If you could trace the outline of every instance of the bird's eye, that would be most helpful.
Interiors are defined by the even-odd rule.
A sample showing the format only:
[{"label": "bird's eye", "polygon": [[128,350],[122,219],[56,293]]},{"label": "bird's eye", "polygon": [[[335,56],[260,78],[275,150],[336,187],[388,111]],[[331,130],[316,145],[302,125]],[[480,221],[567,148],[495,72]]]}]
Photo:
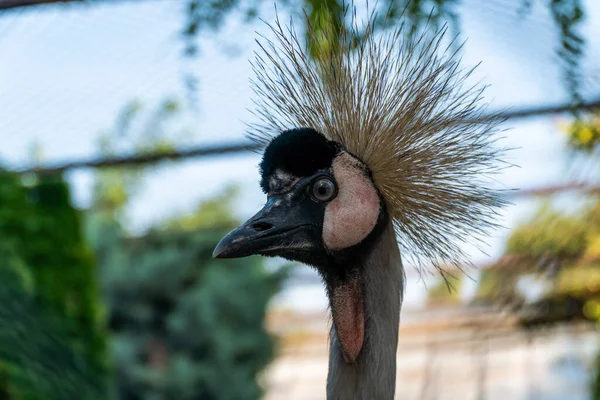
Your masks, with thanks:
[{"label": "bird's eye", "polygon": [[337,194],[337,186],[334,181],[329,178],[322,177],[314,181],[311,192],[311,197],[316,201],[320,202],[324,202],[331,201]]}]

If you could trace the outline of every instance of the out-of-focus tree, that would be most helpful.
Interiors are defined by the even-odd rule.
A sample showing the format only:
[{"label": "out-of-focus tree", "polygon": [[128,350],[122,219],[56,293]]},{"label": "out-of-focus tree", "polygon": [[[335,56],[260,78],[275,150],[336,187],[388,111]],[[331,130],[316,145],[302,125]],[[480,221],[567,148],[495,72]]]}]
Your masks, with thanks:
[{"label": "out-of-focus tree", "polygon": [[[246,21],[254,20],[258,16],[260,7],[265,2],[262,0],[214,0],[210,1],[196,0],[187,0],[184,28],[182,33],[186,41],[185,54],[188,56],[195,56],[199,50],[197,42],[197,38],[201,33],[210,32],[217,32],[225,26],[227,18],[234,14],[241,17]],[[287,5],[290,0],[283,0],[277,4]]]},{"label": "out-of-focus tree", "polygon": [[[600,282],[595,283],[600,277],[596,272],[595,264],[599,260],[593,256],[599,232],[600,226],[595,215],[599,207],[597,202],[593,202],[585,208],[569,215],[552,208],[545,202],[531,219],[518,225],[508,237],[504,257],[500,264],[483,273],[489,275],[490,281],[482,280],[479,291],[485,291],[495,287],[495,293],[488,293],[491,299],[496,295],[518,295],[515,289],[518,280],[525,275],[536,276],[548,283],[548,292],[544,296],[551,298],[577,298],[584,302],[593,299],[600,291]],[[507,280],[505,286],[498,283],[503,280]]]},{"label": "out-of-focus tree", "polygon": [[0,390],[7,399],[62,399],[82,396],[91,399],[105,399],[108,394],[108,368],[102,308],[96,284],[95,268],[91,252],[83,241],[78,212],[71,206],[67,184],[59,177],[24,178],[25,182],[17,175],[0,171],[0,255],[1,265],[0,292],[2,308],[0,312],[0,374],[5,384]]},{"label": "out-of-focus tree", "polygon": [[[579,100],[578,92],[581,85],[580,63],[584,52],[585,40],[580,31],[579,26],[587,14],[582,0],[518,0],[513,2],[488,2],[496,6],[504,7],[509,11],[514,11],[515,20],[529,16],[535,4],[540,3],[548,9],[557,32],[556,51],[563,66],[564,80],[574,99]],[[184,22],[180,33],[184,41],[184,56],[193,57],[199,54],[198,38],[201,34],[219,32],[231,17],[237,17],[245,21],[254,21],[261,13],[265,6],[272,7],[275,2],[262,0],[185,0],[183,8],[181,2],[173,2],[174,6],[184,9]],[[377,20],[376,29],[386,29],[397,24],[397,17],[402,14],[406,17],[408,24],[407,34],[412,35],[426,27],[435,28],[449,22],[455,33],[460,33],[462,0],[381,0],[376,3],[380,16]],[[324,23],[335,20],[339,21],[342,15],[339,11],[354,5],[363,6],[366,2],[355,0],[304,0],[300,1],[278,0],[276,4],[295,13],[305,10],[309,17],[307,21]],[[85,3],[87,5],[100,4],[116,0],[5,0],[2,9],[43,4]],[[192,97],[198,85],[198,80],[192,73],[188,73],[185,80]]]},{"label": "out-of-focus tree", "polygon": [[569,121],[561,123],[559,127],[566,135],[566,144],[567,148],[576,154],[580,154],[589,157],[597,157],[600,140],[600,112],[597,111],[593,112],[579,113],[576,117]]},{"label": "out-of-focus tree", "polygon": [[[526,300],[523,294],[519,289],[519,282],[526,276],[539,280],[541,284],[555,287],[562,274],[562,270],[576,264],[587,250],[591,237],[591,228],[587,219],[581,212],[571,215],[567,215],[552,208],[550,204],[544,203],[532,218],[517,225],[507,239],[504,256],[500,262],[482,271],[478,290],[474,300],[481,303],[489,303],[512,307],[522,307]],[[558,293],[552,290],[553,296]],[[569,292],[562,295],[568,296]]]},{"label": "out-of-focus tree", "polygon": [[[406,35],[413,35],[425,29],[436,29],[447,23],[457,35],[461,30],[461,10],[462,2],[458,0],[382,0],[371,4],[371,12],[377,10],[376,29],[386,29],[397,25],[399,15],[405,15],[407,24]],[[581,83],[580,62],[584,53],[585,39],[579,31],[579,27],[585,16],[585,8],[581,0],[538,0],[548,8],[557,32],[556,51],[562,64],[565,85],[575,100],[579,99],[578,93]],[[195,56],[198,52],[198,37],[200,33],[208,31],[217,32],[224,26],[227,19],[232,16],[242,17],[245,21],[253,21],[261,12],[265,6],[272,7],[273,2],[260,0],[216,0],[212,1],[188,0],[187,4],[183,34],[186,43],[185,52],[187,56]],[[347,0],[305,0],[298,2],[287,0],[277,1],[278,6],[294,13],[304,10],[311,24],[323,27],[338,27],[344,25],[344,11],[354,5],[363,6],[366,2]],[[527,18],[531,14],[535,0],[520,0],[497,5],[506,7],[508,11],[513,10],[515,20]],[[315,46],[312,40],[319,38],[318,31],[314,38],[307,37],[310,48]],[[195,88],[195,80],[190,78],[190,87]],[[311,50],[313,56],[320,53]],[[321,47],[328,45],[320,42]]]},{"label": "out-of-focus tree", "polygon": [[582,215],[574,215],[570,216],[553,209],[548,204],[544,204],[532,219],[520,224],[513,230],[507,241],[506,248],[506,254],[523,256],[532,260],[550,262],[561,262],[574,260],[581,256],[586,249],[589,235],[589,225]]},{"label": "out-of-focus tree", "polygon": [[[240,222],[231,214],[237,187],[226,187],[221,194],[201,202],[192,213],[174,216],[156,224],[141,237],[131,237],[126,228],[126,206],[137,196],[149,171],[144,167],[133,170],[107,169],[96,175],[93,207],[87,214],[87,233],[96,253],[104,294],[109,310],[109,326],[112,334],[111,351],[116,363],[119,399],[258,399],[262,390],[257,377],[273,356],[273,343],[263,324],[268,301],[277,290],[287,271],[268,272],[259,258],[225,261],[212,259],[212,251],[220,238]],[[104,148],[113,149],[122,137],[131,138],[122,148],[139,150],[138,143],[144,144],[143,151],[152,151],[154,142],[170,146],[177,141],[171,133],[173,126],[165,123],[173,114],[156,117],[150,112],[152,124],[140,123],[149,119],[139,113],[139,104],[133,113],[125,111],[126,130],[114,129],[105,135]],[[150,136],[145,130],[162,122],[165,130]]]},{"label": "out-of-focus tree", "polygon": [[106,373],[99,372],[93,362],[72,343],[73,335],[70,322],[61,317],[35,298],[33,279],[27,267],[15,255],[0,251],[3,264],[0,268],[0,301],[2,305],[0,309],[0,347],[1,373],[0,398],[5,399],[34,400],[54,400],[80,398],[104,400],[108,395]]},{"label": "out-of-focus tree", "polygon": [[[278,288],[283,274],[267,272],[258,258],[225,262],[211,259],[212,250],[227,228],[221,226],[211,231],[206,228],[186,232],[154,231],[143,237],[124,241],[122,268],[114,268],[106,292],[111,312],[110,327],[113,334],[112,348],[119,370],[118,382],[121,398],[192,399],[258,399],[262,393],[257,380],[258,375],[273,356],[273,343],[263,324],[268,301]],[[201,214],[194,219],[201,220]]]},{"label": "out-of-focus tree", "polygon": [[159,224],[155,229],[164,232],[179,232],[205,229],[226,228],[232,228],[236,226],[239,221],[232,215],[233,203],[239,193],[239,187],[234,185],[230,185],[225,188],[221,194],[213,198],[202,201],[192,213],[173,217]]},{"label": "out-of-focus tree", "polygon": [[517,289],[517,283],[523,273],[519,270],[515,268],[499,268],[489,267],[481,271],[478,283],[478,289],[472,301],[475,304],[483,304],[504,307],[514,307],[523,303],[524,299]]},{"label": "out-of-focus tree", "polygon": [[[99,137],[98,146],[103,156],[109,157],[124,153],[153,154],[172,151],[176,143],[181,144],[192,137],[191,132],[179,124],[182,111],[182,105],[175,99],[168,99],[159,103],[156,107],[147,110],[145,106],[136,100],[126,104],[120,112],[112,128],[103,132]],[[106,168],[98,171],[93,192],[93,208],[107,211],[122,212],[129,199],[136,195],[143,182],[144,173],[148,171],[150,167],[146,166],[131,166],[126,169],[118,168]],[[123,215],[115,215],[118,219]]]},{"label": "out-of-focus tree", "polygon": [[[575,286],[578,293],[591,293],[583,308],[583,313],[587,318],[595,320],[600,326],[600,269],[598,265],[600,261],[600,200],[596,200],[587,210],[584,217],[590,230],[587,247],[582,258],[588,264],[588,268],[564,279],[568,288]],[[575,152],[597,160],[600,140],[600,112],[596,111],[580,115],[571,122],[562,127],[567,135],[567,146]],[[600,400],[600,353],[599,351],[595,367],[595,376],[592,383],[593,400]],[[579,285],[573,285],[574,281],[579,281]]]},{"label": "out-of-focus tree", "polygon": [[[574,320],[588,320],[600,325],[600,260],[598,246],[600,242],[600,200],[594,198],[589,204],[574,213],[568,214],[559,211],[544,203],[533,218],[517,226],[510,235],[507,241],[505,257],[496,265],[482,272],[485,278],[481,280],[476,301],[495,304],[501,303],[519,311],[521,324],[526,328]],[[537,297],[527,301],[517,289],[525,277],[532,278],[541,288]],[[596,383],[594,400],[600,397]],[[600,370],[596,366],[596,382],[600,377]],[[526,289],[531,292],[532,286]]]},{"label": "out-of-focus tree", "polygon": [[431,305],[439,305],[451,304],[460,302],[460,294],[464,279],[465,279],[464,273],[460,272],[456,272],[451,275],[447,274],[443,277],[438,277],[432,286],[428,290],[427,302]]}]

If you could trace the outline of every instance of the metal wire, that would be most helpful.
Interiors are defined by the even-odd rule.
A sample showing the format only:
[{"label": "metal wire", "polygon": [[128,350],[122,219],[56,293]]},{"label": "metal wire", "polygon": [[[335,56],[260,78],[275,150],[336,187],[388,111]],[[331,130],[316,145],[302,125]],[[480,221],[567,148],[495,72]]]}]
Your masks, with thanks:
[{"label": "metal wire", "polygon": [[[75,169],[86,168],[93,168],[135,166],[169,160],[173,161],[190,158],[201,158],[249,152],[259,150],[259,145],[249,142],[232,143],[195,147],[173,151],[149,154],[133,154],[116,157],[104,158],[98,158],[64,161],[20,168],[13,168],[8,171],[22,173],[53,174]],[[502,118],[513,120],[544,116],[576,111],[590,110],[600,108],[600,99],[576,105],[567,104],[548,106],[539,106],[512,110],[496,114],[492,114],[488,117],[483,116],[482,121],[498,115]]]}]

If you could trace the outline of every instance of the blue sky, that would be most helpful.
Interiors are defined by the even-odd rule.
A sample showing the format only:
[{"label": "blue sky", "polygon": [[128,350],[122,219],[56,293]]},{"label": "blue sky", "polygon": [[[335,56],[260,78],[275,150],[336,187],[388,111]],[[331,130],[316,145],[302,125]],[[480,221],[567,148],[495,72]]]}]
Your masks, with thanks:
[{"label": "blue sky", "polygon": [[[251,106],[252,95],[248,83],[251,73],[248,63],[254,49],[254,30],[266,31],[260,23],[244,24],[232,18],[218,35],[208,34],[201,40],[202,55],[192,62],[183,62],[181,56],[183,43],[179,35],[183,22],[183,4],[175,1],[149,1],[87,7],[45,7],[25,12],[0,14],[0,160],[11,167],[28,164],[28,150],[34,140],[43,146],[45,159],[49,161],[87,157],[95,154],[98,134],[111,127],[119,110],[130,100],[138,99],[150,107],[169,95],[183,96],[182,75],[184,70],[193,70],[200,79],[199,108],[187,113],[185,121],[194,130],[194,144],[243,139],[244,123],[252,119],[246,108]],[[492,108],[553,103],[566,99],[554,53],[555,31],[544,7],[535,5],[533,16],[520,20],[514,17],[514,11],[500,5],[508,2],[463,0],[462,15],[463,37],[467,39],[463,60],[467,66],[482,62],[475,77],[492,86],[487,94]],[[227,183],[238,182],[244,187],[237,211],[241,218],[248,217],[263,204],[264,198],[258,186],[257,155],[247,154],[204,161],[190,160],[156,170],[129,211],[129,219],[135,231],[141,231],[152,222],[191,208],[201,199],[212,196]],[[561,136],[556,130],[556,118],[538,118],[507,125],[505,145],[520,148],[511,153],[511,160],[521,167],[507,171],[499,180],[507,187],[527,187],[569,180],[572,176],[566,173]],[[89,203],[91,171],[78,171],[67,175],[74,186],[74,200],[82,208]],[[600,3],[588,0],[586,4],[590,18],[583,31],[588,38],[600,37]],[[505,224],[509,227],[530,210],[535,201],[520,201],[505,212]],[[592,40],[584,67],[597,76],[598,45]],[[492,257],[500,254],[505,231],[498,231],[490,240]],[[600,87],[598,80],[584,88],[587,94]],[[273,16],[270,7],[263,16],[268,20]],[[484,261],[486,257],[473,253],[476,260]]]}]

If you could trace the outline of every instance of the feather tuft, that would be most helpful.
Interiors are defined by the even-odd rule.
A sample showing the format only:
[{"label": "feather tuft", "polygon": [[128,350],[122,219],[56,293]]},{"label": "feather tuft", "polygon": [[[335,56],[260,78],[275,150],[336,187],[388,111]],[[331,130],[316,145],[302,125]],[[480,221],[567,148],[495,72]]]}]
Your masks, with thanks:
[{"label": "feather tuft", "polygon": [[292,22],[284,27],[278,18],[269,28],[275,38],[271,40],[263,36],[257,41],[260,49],[251,63],[255,76],[251,83],[256,96],[254,113],[260,122],[249,125],[248,137],[264,146],[284,130],[301,127],[313,128],[340,144],[369,167],[376,186],[387,203],[404,257],[420,268],[432,264],[443,272],[443,266],[464,267],[468,259],[461,249],[462,242],[483,243],[479,238],[496,226],[497,210],[507,203],[499,191],[491,187],[491,176],[502,168],[505,150],[497,145],[496,132],[501,119],[485,113],[484,95],[485,87],[481,85],[470,86],[466,83],[474,69],[462,70],[455,44],[443,45],[446,28],[411,36],[405,34],[405,25],[400,23],[392,30],[379,35],[373,32],[377,15],[372,13],[362,28],[354,11],[349,26],[314,26],[306,19],[309,38],[322,44],[316,54],[301,44]]}]

